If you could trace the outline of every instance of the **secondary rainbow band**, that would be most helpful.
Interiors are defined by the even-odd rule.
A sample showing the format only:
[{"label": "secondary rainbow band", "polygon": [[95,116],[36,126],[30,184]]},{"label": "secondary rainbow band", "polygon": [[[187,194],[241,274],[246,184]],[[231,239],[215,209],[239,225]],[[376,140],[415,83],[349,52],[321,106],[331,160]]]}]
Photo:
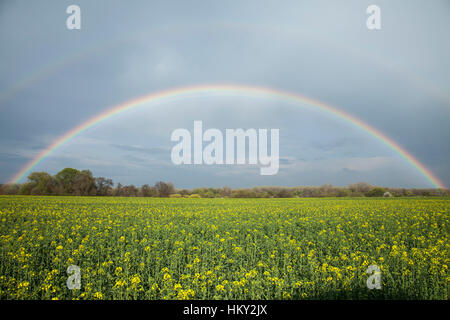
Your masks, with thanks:
[{"label": "secondary rainbow band", "polygon": [[428,169],[418,160],[413,157],[410,153],[391,139],[373,127],[349,114],[342,111],[337,108],[317,100],[298,94],[271,88],[243,85],[198,85],[165,90],[147,95],[128,101],[116,106],[112,107],[77,126],[63,135],[41,152],[18,172],[13,177],[9,183],[17,183],[22,179],[37,165],[45,159],[59,147],[86,130],[98,123],[128,110],[141,105],[150,103],[154,104],[163,103],[202,96],[221,95],[227,95],[259,97],[267,97],[285,101],[291,103],[311,106],[341,119],[356,127],[364,130],[388,146],[408,162],[430,182],[436,188],[446,188],[444,184]]}]

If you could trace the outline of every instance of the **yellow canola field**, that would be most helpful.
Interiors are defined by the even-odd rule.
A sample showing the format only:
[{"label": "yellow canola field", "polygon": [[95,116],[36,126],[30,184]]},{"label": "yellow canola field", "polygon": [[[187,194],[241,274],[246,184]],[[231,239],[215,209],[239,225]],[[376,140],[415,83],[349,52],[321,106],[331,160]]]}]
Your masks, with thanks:
[{"label": "yellow canola field", "polygon": [[[449,224],[450,202],[449,198],[375,198],[247,199],[184,199],[91,197],[53,197],[1,196],[0,201],[0,299],[448,299],[450,277],[448,272],[449,258]],[[373,264],[381,269],[381,289],[367,289],[367,279],[372,275],[365,272]],[[72,265],[80,267],[81,289],[69,289],[67,268]]]}]

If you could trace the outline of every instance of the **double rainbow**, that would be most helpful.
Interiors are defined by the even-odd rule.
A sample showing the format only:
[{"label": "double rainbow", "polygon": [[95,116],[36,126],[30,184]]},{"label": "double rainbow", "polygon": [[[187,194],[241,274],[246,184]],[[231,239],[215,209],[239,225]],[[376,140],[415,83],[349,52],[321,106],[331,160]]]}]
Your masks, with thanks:
[{"label": "double rainbow", "polygon": [[445,185],[428,169],[418,160],[406,150],[394,141],[380,131],[357,118],[335,107],[320,101],[299,94],[266,87],[243,85],[200,85],[176,88],[153,93],[133,99],[112,107],[82,123],[64,134],[42,151],[21,169],[11,178],[10,183],[17,183],[30,173],[32,169],[52,154],[59,147],[90,128],[99,123],[114,116],[118,115],[130,109],[147,104],[158,104],[205,96],[223,95],[270,98],[275,99],[302,106],[309,106],[336,117],[356,127],[365,131],[389,147],[409,163],[435,187],[445,189]]}]

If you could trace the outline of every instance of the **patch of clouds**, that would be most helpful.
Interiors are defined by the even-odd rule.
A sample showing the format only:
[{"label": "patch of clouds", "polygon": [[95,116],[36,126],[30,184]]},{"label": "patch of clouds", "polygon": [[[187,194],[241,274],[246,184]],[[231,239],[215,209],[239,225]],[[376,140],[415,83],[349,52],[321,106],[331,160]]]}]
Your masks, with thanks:
[{"label": "patch of clouds", "polygon": [[114,147],[121,150],[128,151],[136,152],[145,153],[153,155],[164,154],[170,153],[170,149],[166,148],[156,147],[151,148],[138,145],[134,145],[116,144],[110,144],[110,146]]}]

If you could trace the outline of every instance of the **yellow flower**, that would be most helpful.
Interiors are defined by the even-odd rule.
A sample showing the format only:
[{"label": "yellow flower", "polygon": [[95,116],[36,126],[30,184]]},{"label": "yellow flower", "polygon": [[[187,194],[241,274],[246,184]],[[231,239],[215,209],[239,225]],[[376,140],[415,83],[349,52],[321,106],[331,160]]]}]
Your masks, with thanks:
[{"label": "yellow flower", "polygon": [[23,288],[27,290],[29,285],[29,282],[25,281],[26,282],[22,282],[18,284],[18,288],[21,289],[19,288]]},{"label": "yellow flower", "polygon": [[125,280],[117,280],[113,288],[118,288],[126,286],[126,284],[127,284]]},{"label": "yellow flower", "polygon": [[134,275],[131,280],[132,285],[135,285],[140,283],[141,281],[141,280],[138,275]]},{"label": "yellow flower", "polygon": [[94,294],[94,299],[100,300],[103,299],[103,296],[101,292],[97,292],[95,293]]},{"label": "yellow flower", "polygon": [[176,291],[182,288],[182,285],[180,284],[175,284],[174,289],[174,291]]},{"label": "yellow flower", "polygon": [[218,292],[225,291],[224,288],[224,286],[219,284],[219,285],[216,286],[216,289]]}]

